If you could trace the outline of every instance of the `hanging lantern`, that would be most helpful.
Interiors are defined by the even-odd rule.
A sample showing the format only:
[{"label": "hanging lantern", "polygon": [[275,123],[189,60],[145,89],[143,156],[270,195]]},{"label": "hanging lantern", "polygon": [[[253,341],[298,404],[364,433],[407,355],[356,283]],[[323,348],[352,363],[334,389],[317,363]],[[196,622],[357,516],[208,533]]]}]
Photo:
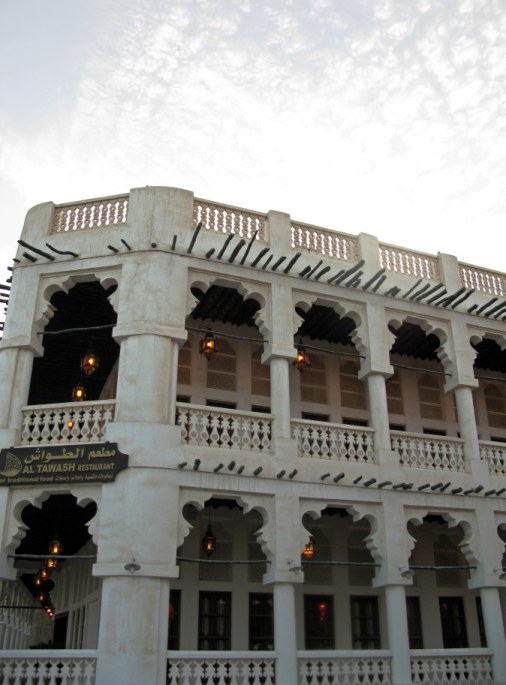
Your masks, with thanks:
[{"label": "hanging lantern", "polygon": [[209,360],[217,350],[216,345],[216,340],[211,331],[209,331],[204,338],[200,340],[199,347],[200,354],[203,354],[206,359]]},{"label": "hanging lantern", "polygon": [[67,426],[68,430],[70,430],[72,429],[74,425],[74,421],[70,419],[67,422]]},{"label": "hanging lantern", "polygon": [[46,566],[42,566],[38,574],[37,578],[39,578],[41,582],[41,585],[43,581],[44,582],[49,579],[49,572]]},{"label": "hanging lantern", "polygon": [[72,399],[74,402],[83,401],[86,399],[86,390],[84,386],[80,381],[73,389],[72,392]]},{"label": "hanging lantern", "polygon": [[96,356],[92,351],[88,351],[81,359],[81,369],[83,373],[87,376],[91,376],[99,366],[99,360]]},{"label": "hanging lantern", "polygon": [[57,567],[58,563],[57,559],[54,557],[49,557],[46,563],[48,571],[51,572]]},{"label": "hanging lantern", "polygon": [[313,537],[311,535],[309,539],[309,540],[306,544],[304,550],[302,554],[304,558],[304,559],[309,560],[313,558],[315,554],[316,548],[315,542]]},{"label": "hanging lantern", "polygon": [[209,524],[201,544],[202,550],[206,555],[208,557],[212,555],[216,548],[216,538],[213,533],[210,525]]},{"label": "hanging lantern", "polygon": [[59,555],[63,553],[63,545],[61,539],[56,534],[49,545],[49,550],[48,550],[51,555]]},{"label": "hanging lantern", "polygon": [[55,614],[55,610],[53,606],[47,606],[46,608],[45,606],[45,611],[49,618],[53,618]]},{"label": "hanging lantern", "polygon": [[43,591],[40,591],[37,596],[37,600],[43,604],[47,601],[48,597],[47,593]]},{"label": "hanging lantern", "polygon": [[305,369],[310,367],[311,365],[308,354],[307,354],[303,345],[302,346],[302,341],[301,339],[297,348],[297,352],[295,360],[293,362],[293,366],[297,369],[302,373]]}]

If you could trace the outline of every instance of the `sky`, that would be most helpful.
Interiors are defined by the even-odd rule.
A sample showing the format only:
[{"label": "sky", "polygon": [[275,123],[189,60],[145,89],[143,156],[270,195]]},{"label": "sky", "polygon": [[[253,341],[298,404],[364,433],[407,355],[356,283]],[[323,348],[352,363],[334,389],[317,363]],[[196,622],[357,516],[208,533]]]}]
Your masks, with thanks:
[{"label": "sky", "polygon": [[190,189],[199,197],[264,212],[272,209],[288,212],[293,219],[352,234],[367,232],[386,242],[433,254],[450,252],[464,262],[506,272],[504,257],[506,214],[506,4],[501,0],[0,0],[0,277],[14,255],[25,214],[31,206],[51,199],[57,203],[129,192],[129,188],[158,185]]}]

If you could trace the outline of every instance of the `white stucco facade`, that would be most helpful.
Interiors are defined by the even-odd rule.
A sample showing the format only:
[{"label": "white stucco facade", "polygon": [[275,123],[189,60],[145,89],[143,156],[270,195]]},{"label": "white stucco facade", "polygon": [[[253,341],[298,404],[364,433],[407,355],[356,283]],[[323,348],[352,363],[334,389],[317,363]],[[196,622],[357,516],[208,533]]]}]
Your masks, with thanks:
[{"label": "white stucco facade", "polygon": [[[410,249],[384,245],[373,235],[350,236],[298,223],[282,212],[257,213],[195,199],[189,190],[146,186],[124,196],[58,206],[48,202],[29,210],[21,237],[0,353],[0,446],[1,450],[111,442],[130,460],[113,482],[55,482],[1,486],[3,606],[0,640],[3,675],[18,684],[25,672],[44,683],[37,653],[50,639],[58,617],[65,617],[64,649],[41,651],[54,679],[67,663],[69,683],[146,685],[206,683],[299,685],[341,683],[476,683],[506,685],[504,542],[506,538],[506,308],[504,275],[461,264],[452,255],[423,255]],[[71,403],[71,380],[67,397],[47,403],[36,364],[43,364],[52,321],[65,310],[67,294],[85,291],[90,282],[113,313],[113,324],[96,323],[117,345],[110,371],[93,399]],[[39,560],[17,557],[22,539],[31,540],[26,507],[72,494],[76,508],[96,504],[96,514],[86,523],[90,539],[53,574],[55,619],[17,608],[33,602],[21,578],[36,572]],[[218,350],[208,361],[198,350],[207,330],[215,335]],[[207,558],[200,545],[209,526],[216,537],[216,551]],[[300,373],[292,363],[301,344],[312,364]],[[301,556],[311,536],[317,549],[312,560]],[[79,312],[66,313],[68,329],[78,328]],[[6,591],[23,593],[28,599],[5,602]],[[66,351],[73,346],[70,332],[60,334]],[[93,323],[92,303],[85,316]]]}]

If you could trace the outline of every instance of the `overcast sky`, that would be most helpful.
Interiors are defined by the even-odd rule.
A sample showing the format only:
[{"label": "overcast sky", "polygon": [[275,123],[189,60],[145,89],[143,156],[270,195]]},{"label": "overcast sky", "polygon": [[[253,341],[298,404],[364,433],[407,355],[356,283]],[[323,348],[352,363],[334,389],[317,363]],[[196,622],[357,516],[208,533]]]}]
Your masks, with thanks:
[{"label": "overcast sky", "polygon": [[49,199],[57,203],[126,192],[133,186],[162,185],[192,189],[197,196],[261,211],[276,209],[290,213],[294,219],[349,233],[368,232],[387,242],[431,253],[453,253],[462,261],[504,271],[506,207],[506,2],[499,0],[0,0],[0,271],[11,261],[27,209]]}]

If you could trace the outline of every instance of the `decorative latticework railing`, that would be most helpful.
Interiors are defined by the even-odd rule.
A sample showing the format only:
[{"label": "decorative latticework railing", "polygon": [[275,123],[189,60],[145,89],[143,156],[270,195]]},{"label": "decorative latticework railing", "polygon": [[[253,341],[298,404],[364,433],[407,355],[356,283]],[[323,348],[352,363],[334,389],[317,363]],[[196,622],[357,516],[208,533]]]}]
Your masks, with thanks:
[{"label": "decorative latticework railing", "polygon": [[299,457],[335,460],[351,463],[374,463],[374,429],[370,428],[298,419],[291,421],[291,427],[292,437],[297,441]]},{"label": "decorative latticework railing", "polygon": [[167,685],[229,685],[275,685],[275,659],[272,652],[199,652],[180,651],[168,653]]},{"label": "decorative latticework railing", "polygon": [[418,277],[425,278],[429,280],[439,280],[439,266],[437,257],[432,255],[417,252],[390,245],[380,243],[380,258],[381,266],[386,270]]},{"label": "decorative latticework railing", "polygon": [[506,293],[506,279],[504,274],[483,269],[475,266],[459,263],[459,270],[462,283],[466,288],[472,288],[478,291],[497,296],[504,297]]},{"label": "decorative latticework railing", "polygon": [[190,445],[249,451],[270,451],[271,443],[271,437],[272,415],[228,409],[222,409],[210,407],[177,403],[177,422],[181,427],[183,443]]},{"label": "decorative latticework railing", "polygon": [[234,234],[246,239],[250,239],[256,234],[256,239],[262,242],[266,241],[265,230],[265,222],[266,218],[264,214],[231,206],[229,206],[195,198],[193,209],[193,219],[195,225],[201,222],[204,229],[220,233],[230,234]]},{"label": "decorative latticework railing", "polygon": [[129,195],[118,196],[61,205],[55,207],[52,232],[69,232],[92,228],[96,228],[126,223],[127,219]]},{"label": "decorative latticework railing", "polygon": [[391,431],[391,442],[392,450],[398,453],[401,466],[439,471],[465,471],[464,441],[459,438],[444,437],[427,434],[418,434],[401,431]]},{"label": "decorative latticework railing", "polygon": [[461,685],[465,684],[474,685],[494,685],[495,681],[493,676],[491,655],[490,650],[482,649],[467,650],[463,649],[457,650],[411,650],[411,659],[412,681],[413,685]]},{"label": "decorative latticework railing", "polygon": [[338,684],[344,685],[391,685],[391,657],[389,652],[376,650],[366,651],[353,651],[339,652],[319,651],[317,655],[310,651],[298,652],[299,685],[334,685]]},{"label": "decorative latticework railing", "polygon": [[14,652],[0,652],[0,683],[12,685],[95,685],[96,650],[66,650],[62,651],[54,650],[18,650]]},{"label": "decorative latticework railing", "polygon": [[9,580],[0,580],[0,649],[22,649],[28,646],[35,610],[38,605],[21,581]]},{"label": "decorative latticework railing", "polygon": [[358,257],[358,246],[356,236],[330,231],[311,225],[300,223],[292,223],[291,228],[291,242],[293,249],[302,250],[332,258],[344,260],[356,260]]},{"label": "decorative latticework railing", "polygon": [[489,472],[494,475],[506,476],[506,440],[504,443],[500,443],[493,441],[479,441],[480,451],[480,458],[488,463]]},{"label": "decorative latticework railing", "polygon": [[105,428],[114,418],[115,400],[96,401],[73,403],[64,403],[56,405],[37,405],[24,407],[22,411],[23,419],[21,435],[21,445],[39,445],[100,442],[105,439]]}]

